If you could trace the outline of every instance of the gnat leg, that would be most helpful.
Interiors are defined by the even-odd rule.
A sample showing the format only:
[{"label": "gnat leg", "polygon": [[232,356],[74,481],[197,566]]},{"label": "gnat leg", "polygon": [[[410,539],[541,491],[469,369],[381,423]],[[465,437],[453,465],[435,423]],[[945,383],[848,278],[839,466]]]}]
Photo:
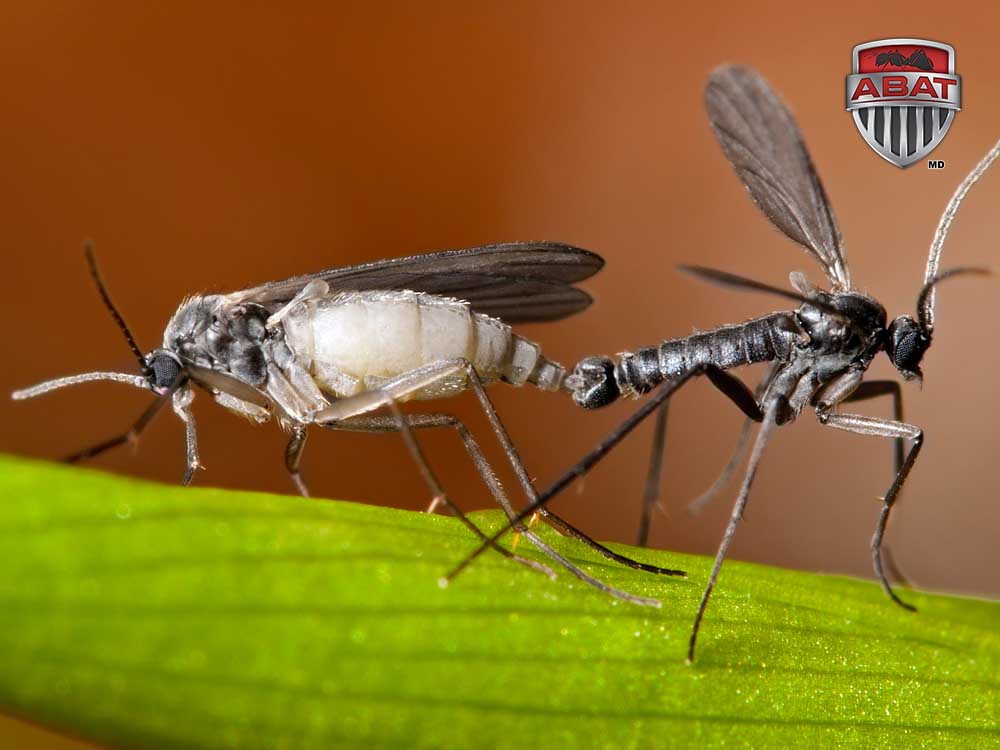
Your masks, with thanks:
[{"label": "gnat leg", "polygon": [[[429,414],[403,415],[398,411],[391,417],[366,415],[347,419],[329,426],[330,429],[370,433],[401,432],[405,441],[408,434],[415,439],[411,442],[407,439],[407,445],[436,500],[445,505],[471,531],[481,540],[485,540],[485,535],[461,510],[450,498],[441,485],[410,430],[425,428],[454,427],[458,433],[477,470],[498,503],[502,506],[506,500],[505,490],[482,453],[478,445],[464,424],[457,418],[447,414]],[[541,572],[554,579],[555,575],[551,569],[535,561],[523,558],[495,544],[494,549],[504,556]],[[400,415],[406,424],[401,426]]]},{"label": "gnat leg", "polygon": [[[466,425],[456,417],[448,414],[423,414],[407,416],[411,428],[453,427],[460,437],[481,478],[490,490],[495,501],[502,507],[512,507],[502,485]],[[585,542],[610,559],[631,568],[662,575],[685,576],[684,572],[643,563],[615,552],[594,541],[553,513],[545,517],[551,525],[563,534]],[[340,430],[353,430],[367,432],[398,431],[394,419],[376,416],[354,418],[337,423],[334,428]],[[460,513],[442,489],[435,497]]]},{"label": "gnat leg", "polygon": [[642,562],[616,552],[591,538],[582,531],[551,511],[544,509],[540,513],[548,524],[564,535],[575,539],[583,543],[607,559],[633,569],[654,574],[676,577],[688,577],[684,570],[665,568]]},{"label": "gnat leg", "polygon": [[[72,454],[63,460],[67,463],[74,463],[92,458],[110,449],[126,443],[137,446],[139,436],[159,412],[166,402],[187,385],[187,378],[178,378],[172,386],[155,401],[147,407],[130,429],[112,438]],[[42,394],[51,383],[44,383],[33,389]],[[64,381],[73,381],[86,376],[79,376],[59,380]],[[118,373],[96,373],[100,375],[107,375],[118,376]],[[122,375],[121,378],[128,378],[132,376]]]},{"label": "gnat leg", "polygon": [[171,388],[148,407],[129,430],[115,437],[70,455],[63,460],[68,463],[74,463],[94,457],[110,449],[126,443],[136,445],[140,435],[169,399],[175,412],[185,422],[186,444],[186,470],[181,484],[186,486],[191,482],[195,470],[201,466],[198,458],[196,433],[193,415],[190,410],[190,404],[193,399],[193,392],[185,379],[178,379]]},{"label": "gnat leg", "polygon": [[181,484],[186,486],[192,481],[195,471],[199,468],[204,468],[200,462],[198,454],[196,429],[193,414],[190,408],[194,395],[193,390],[188,386],[176,390],[172,397],[172,408],[185,425],[186,449],[186,470]]},{"label": "gnat leg", "polygon": [[689,642],[687,660],[690,664],[693,660],[697,638],[707,605],[738,524],[742,518],[748,501],[750,490],[766,445],[772,430],[776,425],[777,414],[782,405],[783,398],[773,398],[769,403],[755,441],[744,479],[732,511],[731,516],[716,556],[709,579],[700,601]]},{"label": "gnat leg", "polygon": [[[390,400],[387,404],[393,416],[396,426],[429,487],[431,488],[435,498],[439,498],[454,513],[482,540],[486,536],[461,511],[450,499],[444,490],[421,448],[414,433],[395,400]],[[550,568],[501,548],[497,544],[496,549],[509,558],[541,572],[554,579],[556,575]],[[502,486],[494,476],[492,481],[488,480],[487,483],[495,497],[506,499]],[[481,469],[477,457],[485,464],[485,459],[475,446],[473,458],[477,463],[477,469]],[[486,464],[485,477],[493,473]]]},{"label": "gnat leg", "polygon": [[[667,421],[668,402],[665,402],[658,416],[654,429],[653,448],[646,481],[639,531],[639,546],[646,546],[653,508],[658,507],[658,496]],[[748,421],[744,429],[745,434],[749,432],[749,420],[759,422],[763,416],[757,401],[761,391],[760,386],[756,396],[736,377],[718,368],[708,367],[704,373],[712,384],[747,416]],[[730,460],[730,464],[737,463],[743,447],[738,445],[736,455]],[[713,486],[729,479],[725,472],[731,468],[728,464],[722,475]]]},{"label": "gnat leg", "polygon": [[[529,502],[534,503],[538,498],[537,492],[507,432],[493,406],[478,375],[469,362],[464,363],[470,383],[480,402],[482,408],[488,419]],[[608,559],[631,568],[662,575],[686,577],[686,572],[651,565],[637,561],[613,551],[593,539],[567,521],[546,508],[538,508],[538,513],[552,526],[564,534],[581,542]],[[510,518],[514,517],[513,508],[507,507],[507,513]],[[523,533],[531,533],[526,529],[516,529]],[[616,598],[629,598],[629,596],[619,596]],[[579,578],[581,572],[574,572]]]},{"label": "gnat leg", "polygon": [[529,516],[541,509],[568,486],[584,475],[651,414],[663,405],[676,391],[693,377],[703,374],[707,368],[703,366],[690,371],[674,380],[665,382],[629,417],[625,420],[595,448],[565,472],[512,520],[506,527],[494,533],[489,540],[471,553],[444,577],[445,582],[451,580],[467,567],[481,554],[487,549],[489,543],[494,542]]},{"label": "gnat leg", "polygon": [[147,407],[130,429],[114,437],[74,453],[62,460],[67,463],[74,463],[92,458],[108,450],[126,443],[136,445],[139,437],[167,401],[167,396],[159,398]]},{"label": "gnat leg", "polygon": [[[895,421],[900,422],[904,421],[901,388],[899,382],[890,380],[880,380],[863,382],[843,403],[860,401],[887,395],[891,396],[893,401],[893,417]],[[911,587],[907,577],[902,571],[895,558],[889,545],[885,544],[882,548],[882,556],[889,574],[900,584],[906,587]],[[904,461],[905,439],[897,438],[894,442],[894,473],[898,473]]]},{"label": "gnat leg", "polygon": [[697,515],[724,489],[741,463],[748,445],[752,429],[753,421],[745,418],[736,445],[727,463],[709,488],[687,503],[687,512],[691,515]]},{"label": "gnat leg", "polygon": [[[691,515],[696,515],[724,489],[739,466],[748,446],[754,420],[747,418],[743,423],[736,445],[729,460],[711,486],[695,498],[687,503],[687,512]],[[768,387],[781,368],[782,363],[776,362],[771,368],[755,389],[755,397],[758,402],[762,398]]]},{"label": "gnat leg", "polygon": [[664,455],[665,435],[668,421],[669,407],[669,402],[665,402],[659,409],[653,430],[653,436],[650,460],[644,489],[641,515],[637,538],[637,544],[641,547],[647,547],[653,509],[658,506],[658,500]]},{"label": "gnat leg", "polygon": [[853,414],[838,414],[817,410],[817,417],[825,425],[857,434],[900,439],[907,439],[911,441],[911,448],[896,473],[895,479],[883,499],[883,506],[872,538],[871,547],[874,571],[885,592],[896,604],[910,611],[915,611],[915,607],[901,600],[893,591],[884,571],[881,553],[882,543],[890,512],[902,486],[909,474],[922,446],[923,440],[923,431],[918,427],[899,421],[876,418]]},{"label": "gnat leg", "polygon": [[[857,402],[888,395],[892,397],[893,403],[893,421],[898,422],[904,421],[901,388],[899,382],[890,380],[864,381],[856,390],[841,403]],[[894,470],[897,474],[903,466],[905,449],[905,438],[895,438],[894,443]]]},{"label": "gnat leg", "polygon": [[300,463],[307,439],[307,431],[305,426],[295,427],[285,452],[285,464],[292,480],[301,496],[308,498],[310,495],[307,487],[300,473]]},{"label": "gnat leg", "polygon": [[[315,414],[312,419],[318,424],[336,429],[349,424],[348,420],[355,418],[406,399],[419,391],[427,389],[446,379],[460,376],[466,369],[466,359],[447,360],[422,367],[403,374],[388,382],[378,389],[336,401],[331,405]],[[504,492],[497,499],[501,506],[509,516],[515,512]],[[436,481],[430,485],[436,497],[439,493],[440,486]],[[427,478],[429,469],[424,461],[421,471]],[[404,421],[405,426],[409,430],[409,424]]]},{"label": "gnat leg", "polygon": [[[361,415],[412,395],[451,377],[464,373],[475,389],[480,402],[500,440],[509,459],[514,461],[515,471],[527,481],[527,486],[532,487],[517,453],[483,388],[477,373],[468,361],[463,359],[454,359],[431,364],[404,374],[383,385],[380,389],[338,401],[317,413],[314,418],[317,423],[330,423]],[[553,549],[518,521],[516,528],[537,548],[581,580],[616,598],[647,606],[659,606],[660,602],[655,599],[636,596],[614,588],[589,575]],[[510,519],[516,515],[506,496],[498,499]],[[495,539],[486,544],[490,547],[495,543]],[[404,419],[402,425],[409,429]]]}]

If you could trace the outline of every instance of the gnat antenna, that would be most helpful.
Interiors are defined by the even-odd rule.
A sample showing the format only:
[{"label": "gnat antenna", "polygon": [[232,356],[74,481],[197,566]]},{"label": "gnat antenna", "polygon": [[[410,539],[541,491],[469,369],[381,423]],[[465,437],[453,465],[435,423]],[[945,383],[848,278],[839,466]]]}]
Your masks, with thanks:
[{"label": "gnat antenna", "polygon": [[1000,154],[1000,141],[998,141],[961,183],[954,193],[941,217],[931,244],[928,262],[925,274],[925,288],[930,285],[929,293],[921,295],[918,314],[927,333],[932,332],[934,323],[933,310],[935,299],[933,283],[938,276],[941,252],[952,223],[965,196]]},{"label": "gnat antenna", "polygon": [[112,300],[101,276],[96,260],[94,245],[91,240],[85,240],[84,245],[84,252],[92,278],[105,305],[122,332],[131,350],[139,363],[140,369],[147,377],[151,371],[145,360],[144,356],[128,326]]}]

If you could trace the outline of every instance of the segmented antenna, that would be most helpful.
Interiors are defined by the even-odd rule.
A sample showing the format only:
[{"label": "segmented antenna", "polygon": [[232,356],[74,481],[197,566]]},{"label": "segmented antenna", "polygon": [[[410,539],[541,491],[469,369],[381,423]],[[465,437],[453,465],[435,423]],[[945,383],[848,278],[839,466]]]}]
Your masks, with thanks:
[{"label": "segmented antenna", "polygon": [[951,277],[959,275],[991,275],[990,269],[982,267],[959,267],[946,270],[938,274],[925,283],[918,296],[917,311],[918,323],[925,333],[930,337],[932,325],[925,315],[928,308],[927,300],[933,293],[935,286],[940,282]]},{"label": "segmented antenna", "polygon": [[150,390],[150,384],[147,377],[128,373],[106,372],[97,371],[59,378],[43,382],[27,388],[15,391],[11,394],[14,400],[24,400],[36,397],[57,389],[73,386],[81,383],[101,380],[119,382],[134,386],[146,390]]},{"label": "segmented antenna", "polygon": [[102,300],[125,337],[130,348],[137,360],[144,375],[149,375],[151,370],[145,361],[143,353],[139,348],[128,326],[112,301],[100,273],[97,265],[93,242],[87,239],[84,243],[84,251],[91,275],[96,285]]},{"label": "segmented antenna", "polygon": [[925,322],[925,332],[929,334],[934,329],[933,311],[935,296],[932,282],[938,277],[938,272],[943,245],[959,207],[968,192],[1000,154],[1000,141],[998,141],[961,183],[953,195],[941,217],[930,247],[929,257],[925,275],[925,286],[931,284],[928,295],[921,294],[921,302],[918,312],[920,319]]}]

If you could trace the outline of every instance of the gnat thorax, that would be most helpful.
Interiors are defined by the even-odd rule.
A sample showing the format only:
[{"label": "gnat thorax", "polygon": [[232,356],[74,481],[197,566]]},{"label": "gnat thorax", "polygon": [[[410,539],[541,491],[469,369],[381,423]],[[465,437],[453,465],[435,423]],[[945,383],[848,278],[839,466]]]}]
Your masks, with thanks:
[{"label": "gnat thorax", "polygon": [[225,305],[221,295],[194,296],[182,303],[166,327],[164,334],[164,349],[174,353],[184,362],[228,373],[255,387],[263,386],[267,379],[266,360],[263,347],[268,335],[265,325],[270,313],[262,306],[253,304]]},{"label": "gnat thorax", "polygon": [[204,296],[196,296],[184,300],[178,308],[164,330],[163,345],[164,349],[174,352],[185,360],[204,367],[212,366],[213,358],[205,346],[208,330],[212,323],[213,310],[221,299],[218,295]]},{"label": "gnat thorax", "polygon": [[883,336],[887,318],[885,309],[875,300],[858,292],[828,293],[822,292],[812,296],[827,308],[832,307],[842,315],[835,315],[828,310],[806,303],[796,311],[796,315],[803,329],[809,336],[809,347],[818,353],[859,354],[869,348],[872,343]]}]

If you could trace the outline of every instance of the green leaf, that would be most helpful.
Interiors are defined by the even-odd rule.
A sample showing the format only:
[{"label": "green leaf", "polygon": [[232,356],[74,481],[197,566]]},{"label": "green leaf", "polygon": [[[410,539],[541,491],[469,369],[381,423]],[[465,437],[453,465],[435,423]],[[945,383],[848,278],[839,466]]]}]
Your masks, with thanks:
[{"label": "green leaf", "polygon": [[[690,571],[688,580],[659,578],[605,563],[574,542],[545,534],[561,550],[613,585],[664,600],[660,610],[616,602],[563,573],[556,582],[489,553],[445,590],[437,579],[475,545],[455,519],[355,504],[150,484],[87,471],[0,457],[0,531],[6,568],[0,584],[0,710],[102,743],[121,746],[380,748],[499,747],[521,748],[770,747],[981,747],[997,743],[1000,689],[1000,603],[909,592],[920,613],[910,614],[892,605],[873,583],[728,562],[708,612],[695,665],[683,662],[689,631],[710,559],[620,547],[642,560]],[[497,513],[475,515],[482,525],[497,528]]]}]

